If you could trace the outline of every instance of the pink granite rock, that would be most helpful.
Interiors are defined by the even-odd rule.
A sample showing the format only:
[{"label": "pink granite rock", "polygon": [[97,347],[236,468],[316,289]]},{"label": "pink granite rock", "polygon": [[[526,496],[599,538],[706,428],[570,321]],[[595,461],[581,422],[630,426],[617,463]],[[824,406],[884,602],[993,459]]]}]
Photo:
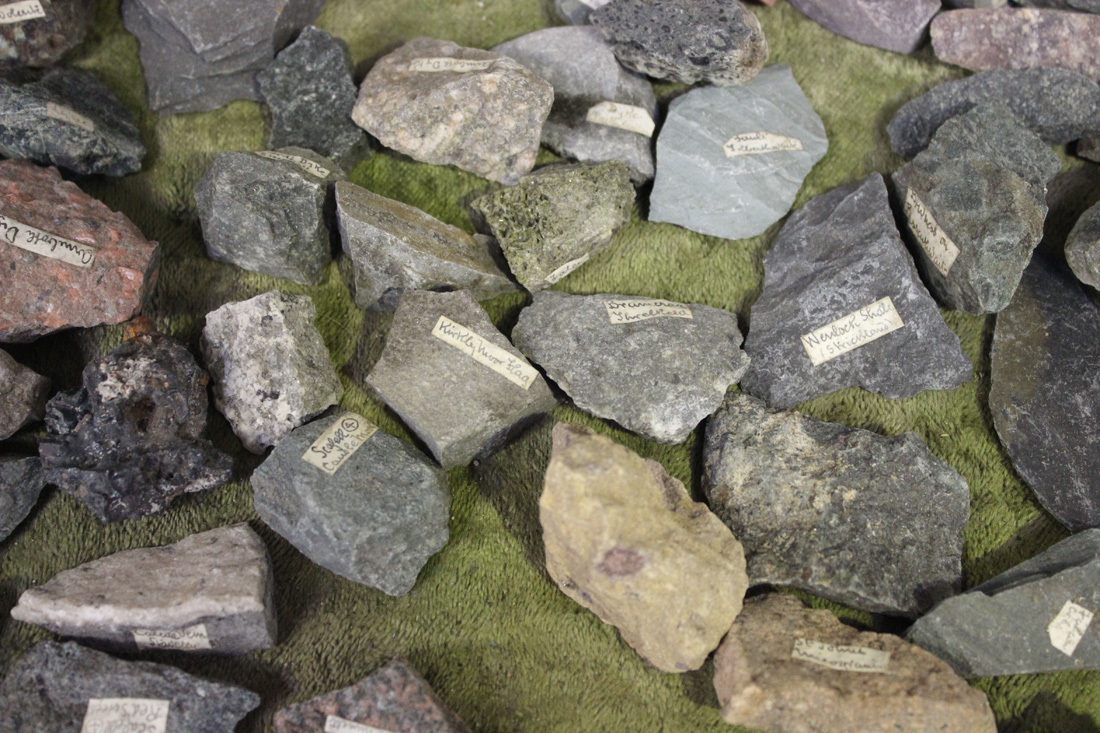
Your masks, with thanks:
[{"label": "pink granite rock", "polygon": [[926,38],[928,24],[941,8],[941,0],[790,0],[790,4],[800,12],[829,30],[859,43],[901,53],[911,53],[921,46]]}]

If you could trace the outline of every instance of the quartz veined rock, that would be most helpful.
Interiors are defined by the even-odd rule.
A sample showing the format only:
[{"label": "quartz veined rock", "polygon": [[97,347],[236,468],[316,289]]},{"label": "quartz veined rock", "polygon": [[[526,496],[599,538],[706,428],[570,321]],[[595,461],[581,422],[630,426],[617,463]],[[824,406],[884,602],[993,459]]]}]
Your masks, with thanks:
[{"label": "quartz veined rock", "polygon": [[513,429],[555,406],[556,401],[543,378],[495,327],[486,314],[467,291],[441,293],[413,290],[402,295],[389,332],[384,351],[366,381],[420,438],[444,469],[468,464],[476,455],[495,449]]},{"label": "quartz veined rock", "polygon": [[714,684],[725,722],[760,730],[826,733],[926,733],[930,731],[954,731],[970,733],[996,733],[996,721],[985,695],[958,677],[946,662],[894,635],[860,631],[839,621],[830,611],[804,608],[798,599],[790,595],[770,594],[747,599],[741,614],[716,654]]},{"label": "quartz veined rock", "polygon": [[276,645],[276,625],[273,596],[274,584],[271,563],[262,539],[245,523],[194,534],[174,544],[118,552],[59,573],[45,583],[24,591],[10,615],[17,620],[42,626],[55,633],[128,651],[152,649],[222,654],[239,654]]},{"label": "quartz veined rock", "polygon": [[377,61],[363,81],[352,115],[353,120],[387,147],[426,163],[453,165],[486,178],[511,185],[533,168],[543,124],[553,104],[552,86],[507,56],[426,37],[417,37]]},{"label": "quartz veined rock", "polygon": [[548,572],[565,594],[620,630],[623,640],[652,665],[665,672],[682,672],[699,668],[721,640],[740,611],[748,582],[741,543],[704,504],[693,502],[683,484],[670,476],[658,462],[644,459],[623,446],[582,427],[559,423],[553,429],[553,446],[539,507]]},{"label": "quartz veined rock", "polygon": [[949,329],[923,283],[899,236],[882,176],[876,172],[863,180],[816,197],[789,218],[765,257],[763,292],[751,309],[751,327],[745,348],[752,360],[741,389],[764,399],[770,406],[787,409],[802,401],[855,384],[892,398],[908,397],[926,389],[952,389],[969,380],[973,368],[961,349],[958,337]]},{"label": "quartz veined rock", "polygon": [[792,586],[867,611],[914,617],[961,589],[962,532],[969,512],[969,491],[966,481],[948,464],[932,454],[914,432],[892,437],[783,411],[768,410],[762,401],[744,394],[731,393],[706,426],[703,487],[711,506],[745,546],[750,582]]},{"label": "quartz veined rock", "polygon": [[5,540],[29,514],[36,503],[45,485],[45,480],[40,459],[33,457],[24,458],[4,457],[0,459],[0,541]]},{"label": "quartz veined rock", "polygon": [[478,301],[518,289],[497,263],[488,244],[409,205],[381,196],[350,182],[339,182],[335,188],[339,229],[344,253],[352,262],[354,269],[353,291],[356,304],[362,308],[394,310],[403,292],[410,290],[468,290]]},{"label": "quartz veined rock", "polygon": [[128,218],[81,191],[74,183],[63,181],[57,169],[41,168],[26,161],[0,161],[0,270],[5,274],[0,293],[0,342],[27,342],[60,329],[122,323],[138,313],[155,284],[161,258],[157,243],[146,239]]},{"label": "quartz veined rock", "polygon": [[276,151],[224,152],[217,155],[195,188],[194,195],[208,255],[213,259],[233,264],[245,269],[310,285],[319,283],[333,253],[328,225],[333,209],[332,183],[347,178],[334,162],[307,149],[292,147]]},{"label": "quartz veined rock", "polygon": [[913,53],[926,41],[928,24],[941,9],[941,0],[835,0],[791,0],[791,5],[800,12],[832,32],[863,44],[901,53]]},{"label": "quartz veined rock", "polygon": [[38,374],[31,369],[18,363],[6,352],[0,349],[0,440],[6,439],[28,424],[42,420],[45,413],[45,406],[50,386],[50,380]]},{"label": "quartz veined rock", "polygon": [[248,300],[228,303],[208,314],[202,337],[202,348],[206,363],[213,377],[215,403],[245,447],[253,453],[262,453],[294,429],[338,402],[344,391],[321,336],[314,324],[316,310],[310,296],[270,291]]},{"label": "quartz veined rock", "polygon": [[82,42],[91,23],[95,0],[18,0],[0,5],[0,67],[41,67],[53,65],[66,53]]},{"label": "quartz veined rock", "polygon": [[657,172],[650,200],[650,221],[673,223],[701,233],[731,239],[752,237],[762,233],[788,212],[806,175],[829,148],[823,124],[786,65],[778,64],[765,68],[750,84],[742,87],[701,87],[673,99],[657,142]]},{"label": "quartz veined rock", "polygon": [[[1083,213],[1070,233],[1065,246],[1066,259],[1074,274],[1080,281],[1100,290],[1100,202]],[[0,430],[0,436],[4,431]]]},{"label": "quartz veined rock", "polygon": [[739,347],[742,339],[734,313],[700,304],[688,305],[626,295],[609,294],[578,296],[552,291],[536,293],[533,305],[522,310],[512,338],[517,346],[572,398],[575,406],[661,442],[674,443],[684,442],[697,425],[720,406],[728,387],[738,380],[750,363]]},{"label": "quartz veined rock", "polygon": [[633,209],[635,194],[627,167],[617,162],[558,164],[546,166],[523,178],[514,186],[493,191],[473,201],[470,206],[497,239],[513,275],[527,290],[536,291],[550,286],[586,262],[590,257],[608,246],[616,232],[628,223]]}]

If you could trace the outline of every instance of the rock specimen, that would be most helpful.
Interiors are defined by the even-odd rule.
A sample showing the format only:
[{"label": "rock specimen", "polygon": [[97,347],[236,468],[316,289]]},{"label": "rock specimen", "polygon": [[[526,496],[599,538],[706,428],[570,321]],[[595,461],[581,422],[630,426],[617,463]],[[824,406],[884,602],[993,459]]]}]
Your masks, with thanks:
[{"label": "rock specimen", "polygon": [[901,53],[913,53],[925,42],[928,25],[941,8],[940,0],[817,0],[791,0],[791,5],[800,12],[832,32],[863,44]]},{"label": "rock specimen", "polygon": [[499,242],[512,273],[519,282],[530,291],[540,290],[553,284],[585,263],[593,255],[609,245],[614,234],[628,222],[632,213],[635,194],[627,167],[617,162],[549,165],[523,178],[514,187],[496,190],[477,199],[470,205]]},{"label": "rock specimen", "polygon": [[1046,184],[1060,170],[1060,161],[1047,145],[1001,105],[982,105],[942,124],[928,148],[894,174],[893,178],[917,259],[930,290],[948,307],[973,313],[996,313],[1007,305],[1034,250],[1042,236],[1046,212]]},{"label": "rock specimen", "polygon": [[60,329],[120,323],[136,315],[154,286],[159,266],[158,243],[147,240],[130,220],[80,190],[75,184],[63,180],[55,168],[40,168],[27,161],[0,161],[0,269],[4,274],[4,284],[0,291],[0,342],[27,342]]},{"label": "rock specimen", "polygon": [[868,611],[914,617],[961,589],[962,532],[969,512],[969,491],[966,481],[944,461],[933,455],[914,433],[889,437],[788,412],[769,410],[760,400],[734,392],[706,425],[703,487],[712,508],[744,544],[751,584],[788,585]]},{"label": "rock specimen", "polygon": [[650,221],[674,223],[700,233],[732,239],[758,236],[788,212],[806,176],[829,147],[823,124],[786,65],[776,64],[764,69],[749,85],[734,88],[704,87],[694,89],[672,101],[657,143],[657,173],[650,201]]},{"label": "rock specimen", "polygon": [[51,381],[15,361],[7,352],[0,350],[0,440],[6,439],[28,424],[42,420],[45,413],[45,406]]},{"label": "rock specimen", "polygon": [[580,25],[588,23],[591,13],[612,0],[554,0],[555,7],[560,17],[569,24]]},{"label": "rock specimen", "polygon": [[1042,553],[963,594],[947,599],[909,628],[908,639],[949,662],[959,674],[966,678],[1100,668],[1100,640],[1090,623],[1100,607],[1100,530],[1091,529],[1067,538]]},{"label": "rock specimen", "polygon": [[1078,156],[1094,162],[1100,162],[1100,135],[1090,135],[1079,140],[1077,143],[1075,152]]},{"label": "rock specimen", "polygon": [[262,539],[244,523],[199,533],[167,546],[122,551],[59,573],[47,582],[24,591],[11,614],[14,619],[44,627],[60,635],[98,642],[129,651],[150,649],[192,651],[222,654],[239,654],[276,645],[272,566]]},{"label": "rock specimen", "polygon": [[332,183],[347,178],[334,162],[309,150],[292,147],[277,151],[225,152],[218,154],[195,189],[194,195],[208,255],[213,259],[233,264],[245,269],[310,285],[319,283],[332,254],[328,223],[332,210]]},{"label": "rock specimen", "polygon": [[211,110],[237,99],[259,100],[255,77],[299,30],[313,22],[325,4],[325,0],[264,0],[229,4],[215,0],[123,0],[121,9],[124,26],[140,41],[140,56],[148,90],[148,102],[153,111],[164,114]]},{"label": "rock specimen", "polygon": [[768,731],[814,731],[818,733],[848,733],[852,731],[887,733],[946,731],[995,733],[996,721],[984,694],[959,678],[945,662],[894,635],[863,632],[842,623],[829,611],[807,609],[793,596],[771,594],[747,600],[742,612],[716,654],[714,684],[725,722]]},{"label": "rock specimen", "polygon": [[790,217],[764,259],[764,290],[752,308],[752,326],[745,348],[752,360],[741,389],[766,400],[770,406],[787,409],[807,399],[855,384],[892,398],[908,397],[926,389],[952,389],[969,380],[972,367],[922,282],[899,236],[882,176],[878,173],[815,198]]},{"label": "rock specimen", "polygon": [[338,402],[343,393],[343,388],[320,334],[314,325],[316,310],[310,297],[270,291],[248,300],[228,303],[208,314],[202,337],[202,350],[214,380],[215,404],[244,446],[253,453],[262,453],[294,429]]},{"label": "rock specimen", "polygon": [[178,494],[208,490],[224,484],[232,478],[232,460],[201,437],[206,427],[208,404],[206,391],[209,378],[182,344],[161,334],[144,333],[124,342],[100,360],[89,363],[82,372],[83,387],[58,394],[47,403],[47,435],[38,446],[48,481],[76,498],[105,523],[163,512]]},{"label": "rock specimen", "polygon": [[758,18],[738,0],[615,0],[592,12],[588,20],[602,31],[622,64],[628,68],[658,78],[691,84],[702,81],[722,86],[746,84],[760,71],[768,57],[768,46]]},{"label": "rock specimen", "polygon": [[45,483],[40,459],[34,457],[26,458],[0,457],[0,541],[5,540],[29,514],[37,502]]},{"label": "rock specimen", "polygon": [[53,65],[67,52],[82,42],[91,23],[94,0],[18,0],[0,5],[0,67],[41,67]]},{"label": "rock specimen", "polygon": [[13,667],[0,686],[0,731],[11,733],[26,731],[86,732],[143,730],[176,733],[195,731],[231,731],[246,714],[260,705],[260,697],[249,690],[213,682],[187,674],[171,666],[141,661],[124,661],[70,642],[63,644],[47,641],[30,648]]},{"label": "rock specimen", "polygon": [[524,309],[512,334],[515,344],[573,399],[576,406],[598,416],[615,421],[626,428],[665,443],[683,443],[699,423],[719,407],[729,386],[736,383],[750,363],[739,347],[742,339],[734,313],[700,304],[687,305],[661,300],[614,294],[577,296],[551,291],[537,292],[533,305]]},{"label": "rock specimen", "polygon": [[377,730],[384,731],[407,731],[411,733],[469,733],[467,726],[449,710],[424,679],[403,658],[397,657],[354,685],[284,708],[274,714],[274,733],[311,733],[324,730],[352,733]]},{"label": "rock specimen", "polygon": [[[1100,204],[1096,204],[1085,212],[1078,220],[1067,240],[1065,247],[1066,259],[1074,274],[1082,282],[1100,290]],[[0,438],[4,431],[0,430]]]},{"label": "rock specimen", "polygon": [[1055,9],[1079,12],[1100,13],[1100,0],[1013,0],[1013,5],[1028,7],[1051,8]]},{"label": "rock specimen", "polygon": [[548,572],[565,594],[620,630],[623,640],[652,665],[668,673],[698,669],[722,639],[739,612],[748,585],[741,543],[703,504],[693,502],[682,483],[668,475],[659,463],[644,458],[607,438],[580,427],[561,423],[554,427],[552,452],[539,507]]},{"label": "rock specimen", "polygon": [[543,124],[553,103],[553,87],[510,58],[488,51],[462,47],[452,42],[419,36],[376,62],[361,85],[351,118],[377,138],[383,145],[422,162],[453,165],[492,180],[512,185],[533,167]]},{"label": "rock specimen", "polygon": [[494,326],[485,313],[468,292],[407,291],[400,299],[383,353],[366,380],[420,438],[443,468],[465,465],[478,454],[494,449],[510,431],[534,416],[549,410],[557,403],[543,378]]},{"label": "rock specimen", "polygon": [[468,290],[478,301],[518,289],[495,261],[488,244],[411,206],[379,195],[349,182],[340,182],[335,186],[339,228],[344,253],[352,262],[354,269],[353,291],[356,304],[362,308],[393,310],[406,290]]}]

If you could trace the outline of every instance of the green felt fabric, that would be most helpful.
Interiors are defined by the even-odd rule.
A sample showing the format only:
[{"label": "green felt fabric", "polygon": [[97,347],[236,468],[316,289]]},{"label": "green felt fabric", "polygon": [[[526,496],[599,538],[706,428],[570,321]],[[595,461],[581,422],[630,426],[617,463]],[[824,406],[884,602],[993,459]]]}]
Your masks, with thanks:
[{"label": "green felt fabric", "polygon": [[[732,731],[719,717],[707,667],[678,677],[651,669],[610,628],[556,590],[542,566],[536,502],[547,457],[549,420],[482,466],[450,471],[453,506],[450,543],[425,567],[413,592],[397,599],[345,580],[314,565],[256,519],[247,476],[261,459],[244,453],[223,419],[212,410],[211,437],[236,458],[242,479],[212,492],[185,497],[164,515],[104,526],[69,496],[50,490],[25,524],[0,546],[0,673],[47,632],[9,619],[8,612],[22,591],[68,568],[119,550],[172,542],[195,532],[246,520],[264,536],[274,560],[280,633],[277,648],[237,658],[197,658],[171,652],[146,656],[215,678],[238,683],[263,694],[263,706],[239,730],[269,730],[272,713],[281,706],[356,682],[397,653],[408,657],[453,709],[477,731]],[[318,306],[318,324],[347,390],[341,406],[364,413],[392,434],[410,435],[367,389],[364,378],[382,350],[391,316],[357,310],[335,263],[318,287],[300,287],[206,259],[191,191],[216,151],[264,147],[264,111],[257,103],[237,102],[211,113],[158,117],[147,109],[137,41],[121,27],[117,0],[101,0],[94,29],[71,62],[95,72],[135,112],[149,149],[145,171],[121,180],[85,179],[79,185],[130,217],[164,248],[164,263],[149,312],[160,328],[184,340],[196,352],[204,315],[214,307],[275,288],[310,294]],[[958,389],[894,401],[852,388],[801,405],[807,414],[889,434],[912,430],[970,481],[973,512],[966,529],[964,562],[968,586],[985,580],[1063,538],[1068,533],[1042,511],[995,438],[987,405],[992,318],[944,312],[974,365],[974,380]],[[936,62],[929,50],[907,57],[857,45],[812,24],[781,0],[774,8],[756,8],[771,47],[771,61],[788,63],[826,125],[831,149],[806,180],[798,202],[876,171],[888,174],[902,163],[890,150],[884,127],[900,104],[961,71]],[[555,287],[575,293],[632,293],[719,306],[746,314],[762,283],[762,255],[780,227],[752,240],[731,242],[644,220],[645,188],[636,215],[610,248]],[[374,58],[423,33],[483,48],[556,22],[551,5],[534,0],[331,0],[317,24],[348,40],[361,78]],[[1100,717],[1100,673],[1082,672],[978,680],[1004,728],[1019,731],[1092,731]],[[490,185],[476,176],[382,152],[354,168],[351,179],[367,188],[422,208],[445,221],[472,231],[463,202]],[[119,343],[121,326],[55,335],[10,351],[66,389],[77,385],[81,366]],[[588,424],[656,460],[698,492],[699,432],[683,446],[660,446],[561,406],[552,418]],[[506,333],[512,327],[524,297],[514,294],[484,304]],[[897,622],[804,598],[876,629],[901,630]],[[25,431],[2,446],[5,451],[32,449],[42,428]],[[684,87],[657,85],[664,102]]]}]

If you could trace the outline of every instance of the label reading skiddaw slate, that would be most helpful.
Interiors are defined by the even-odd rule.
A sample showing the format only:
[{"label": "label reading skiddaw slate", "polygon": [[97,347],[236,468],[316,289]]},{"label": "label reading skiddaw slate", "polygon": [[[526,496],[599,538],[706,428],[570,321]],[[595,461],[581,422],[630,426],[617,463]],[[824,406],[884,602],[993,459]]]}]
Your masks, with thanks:
[{"label": "label reading skiddaw slate", "polygon": [[1072,656],[1088,629],[1094,616],[1093,612],[1071,601],[1066,601],[1062,608],[1048,626],[1048,635],[1052,646],[1068,656]]},{"label": "label reading skiddaw slate", "polygon": [[874,341],[887,334],[904,327],[904,323],[895,308],[889,296],[888,296],[802,336],[801,341],[813,365],[817,366],[841,355]]},{"label": "label reading skiddaw slate", "polygon": [[19,23],[30,20],[47,17],[40,0],[23,0],[25,1],[11,3],[0,5],[0,25]]},{"label": "label reading skiddaw slate", "polygon": [[91,698],[88,703],[80,733],[166,733],[170,704],[169,700],[133,698]]},{"label": "label reading skiddaw slate", "polygon": [[762,131],[734,135],[723,146],[726,156],[732,158],[747,155],[756,155],[774,152],[791,151],[802,151],[803,147],[801,140]]},{"label": "label reading skiddaw slate", "polygon": [[331,174],[330,170],[309,159],[291,154],[274,151],[255,151],[255,154],[261,157],[274,160],[291,162],[305,172],[318,178],[322,179],[326,178]]},{"label": "label reading skiddaw slate", "polygon": [[891,653],[863,647],[835,645],[798,637],[795,642],[790,658],[841,671],[877,673],[885,672],[888,667]]},{"label": "label reading skiddaw slate", "polygon": [[651,137],[655,129],[654,121],[648,112],[640,107],[612,102],[604,101],[588,109],[586,116],[586,122],[623,129],[640,134],[647,137]]},{"label": "label reading skiddaw slate", "polygon": [[394,732],[372,726],[354,722],[332,715],[327,715],[324,729],[324,733],[392,733]]},{"label": "label reading skiddaw slate", "polygon": [[444,316],[440,316],[431,333],[435,337],[461,351],[524,389],[528,389],[538,377],[538,372],[526,361],[491,343],[468,328],[459,324]]},{"label": "label reading skiddaw slate", "polygon": [[184,651],[207,650],[212,649],[208,633],[204,624],[197,624],[189,627],[178,629],[133,629],[132,634],[135,642],[139,648],[146,649],[177,650]]},{"label": "label reading skiddaw slate", "polygon": [[555,284],[587,262],[590,258],[590,254],[588,252],[579,258],[570,261],[557,268],[546,276],[545,281],[550,284]]},{"label": "label reading skiddaw slate", "polygon": [[912,189],[907,189],[903,207],[905,216],[916,239],[935,267],[943,276],[947,276],[960,251],[953,241],[948,237],[932,216],[928,209]]},{"label": "label reading skiddaw slate", "polygon": [[46,116],[91,132],[95,130],[94,122],[90,119],[78,113],[72,109],[66,106],[56,104],[52,102],[47,102],[45,112]]},{"label": "label reading skiddaw slate", "polygon": [[71,265],[84,268],[91,267],[94,262],[97,250],[91,246],[57,236],[7,217],[0,214],[0,241],[45,257],[56,259]]},{"label": "label reading skiddaw slate", "polygon": [[332,475],[379,429],[362,416],[352,413],[343,415],[325,430],[311,445],[302,456],[302,460]]},{"label": "label reading skiddaw slate", "polygon": [[691,309],[686,305],[670,301],[653,299],[636,299],[634,300],[607,300],[603,303],[612,324],[620,324],[665,317],[693,319]]},{"label": "label reading skiddaw slate", "polygon": [[474,60],[470,59],[461,59],[445,57],[437,58],[419,58],[412,61],[409,66],[409,70],[415,72],[463,72],[478,71],[487,69],[494,63],[495,59]]}]

